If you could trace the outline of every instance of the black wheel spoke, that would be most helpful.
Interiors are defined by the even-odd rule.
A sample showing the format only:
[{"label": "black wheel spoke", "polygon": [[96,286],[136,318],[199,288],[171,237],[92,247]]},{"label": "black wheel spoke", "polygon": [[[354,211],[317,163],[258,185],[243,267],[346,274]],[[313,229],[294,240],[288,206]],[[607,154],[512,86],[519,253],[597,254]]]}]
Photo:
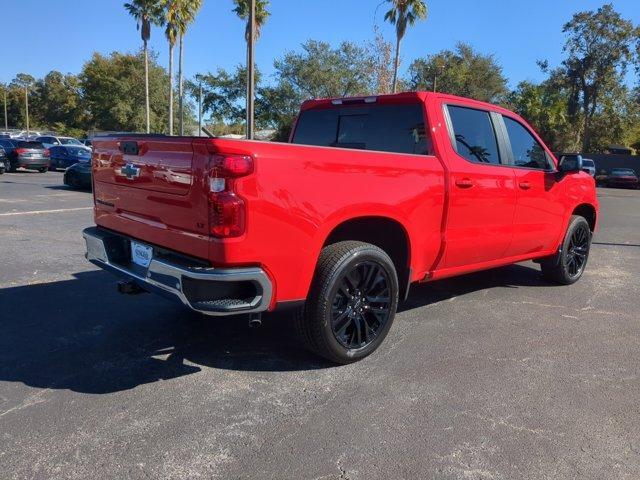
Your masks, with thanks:
[{"label": "black wheel spoke", "polygon": [[368,290],[371,288],[373,280],[375,279],[377,272],[378,268],[372,265],[365,265],[365,268],[366,274],[364,277],[363,285],[362,285],[364,289]]},{"label": "black wheel spoke", "polygon": [[362,334],[362,329],[361,320],[358,316],[354,321],[355,328],[357,337],[357,346],[359,346],[363,343]]},{"label": "black wheel spoke", "polygon": [[355,292],[356,289],[357,291],[358,282],[353,279],[352,276],[353,271],[351,271],[345,276],[344,280],[348,289],[351,293]]},{"label": "black wheel spoke", "polygon": [[348,290],[347,285],[343,282],[342,282],[339,287],[339,294],[341,294],[347,301],[350,297],[350,293]]},{"label": "black wheel spoke", "polygon": [[343,335],[352,322],[352,319],[348,316],[346,316],[341,322],[340,326],[336,325],[334,327],[334,331],[335,331],[337,335]]},{"label": "black wheel spoke", "polygon": [[371,304],[387,304],[390,302],[390,298],[387,296],[367,296],[366,298],[370,305]]}]

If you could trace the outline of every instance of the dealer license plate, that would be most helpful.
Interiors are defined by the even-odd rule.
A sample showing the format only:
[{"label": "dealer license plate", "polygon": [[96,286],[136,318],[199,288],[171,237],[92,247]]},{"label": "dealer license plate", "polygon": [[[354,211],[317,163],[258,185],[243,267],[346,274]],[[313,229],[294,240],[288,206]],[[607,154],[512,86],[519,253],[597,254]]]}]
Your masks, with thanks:
[{"label": "dealer license plate", "polygon": [[131,249],[132,261],[136,264],[144,267],[148,267],[153,255],[153,251],[152,247],[132,241],[131,244]]}]

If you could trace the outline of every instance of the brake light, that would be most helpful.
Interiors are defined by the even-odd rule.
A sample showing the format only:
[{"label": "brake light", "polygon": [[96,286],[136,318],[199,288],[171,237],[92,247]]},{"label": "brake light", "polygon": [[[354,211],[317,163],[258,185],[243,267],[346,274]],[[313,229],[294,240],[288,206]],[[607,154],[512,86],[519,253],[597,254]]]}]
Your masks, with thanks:
[{"label": "brake light", "polygon": [[246,208],[244,200],[231,192],[222,192],[212,195],[210,199],[210,233],[215,236],[221,238],[241,236],[245,232],[246,222]]},{"label": "brake light", "polygon": [[225,177],[236,178],[248,175],[253,172],[253,159],[248,156],[224,156],[216,155],[212,157],[211,164],[211,169],[216,171],[218,177]]},{"label": "brake light", "polygon": [[237,237],[243,235],[246,229],[246,203],[235,191],[235,180],[253,173],[254,169],[254,162],[250,156],[230,155],[213,155],[210,161],[208,178],[209,182],[209,216],[210,234],[220,238]]},{"label": "brake light", "polygon": [[50,157],[50,151],[48,148],[44,150],[44,156],[46,157]]},{"label": "brake light", "polygon": [[21,155],[27,153],[27,149],[23,148],[16,148],[15,151],[18,155]]}]

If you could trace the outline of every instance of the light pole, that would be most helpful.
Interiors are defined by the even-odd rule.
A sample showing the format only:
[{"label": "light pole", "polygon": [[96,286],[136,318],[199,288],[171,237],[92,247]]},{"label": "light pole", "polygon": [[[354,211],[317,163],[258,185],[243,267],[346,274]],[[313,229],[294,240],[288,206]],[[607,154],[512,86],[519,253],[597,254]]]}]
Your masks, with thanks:
[{"label": "light pole", "polygon": [[247,84],[247,130],[246,134],[248,139],[253,139],[254,135],[254,81],[255,83],[254,58],[255,30],[255,0],[250,0],[249,21],[249,31],[247,63],[247,75],[248,79]]},{"label": "light pole", "polygon": [[28,92],[29,88],[28,84],[25,84],[25,100],[26,120],[26,124],[27,138],[28,138],[30,134],[29,125],[29,113],[28,96]]}]

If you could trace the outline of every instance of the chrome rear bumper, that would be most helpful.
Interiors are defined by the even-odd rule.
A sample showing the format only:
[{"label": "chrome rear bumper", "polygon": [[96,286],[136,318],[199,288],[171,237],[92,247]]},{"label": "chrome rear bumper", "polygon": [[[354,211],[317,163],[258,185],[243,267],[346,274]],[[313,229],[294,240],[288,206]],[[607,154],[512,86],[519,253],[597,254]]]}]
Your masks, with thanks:
[{"label": "chrome rear bumper", "polygon": [[223,269],[204,266],[189,261],[186,257],[163,250],[154,248],[153,256],[148,267],[142,267],[131,262],[130,245],[130,238],[98,227],[84,229],[83,234],[86,244],[86,257],[89,261],[127,281],[132,281],[144,290],[179,300],[182,304],[195,311],[206,315],[221,316],[262,312],[268,309],[272,296],[272,284],[265,272],[257,267]]}]

